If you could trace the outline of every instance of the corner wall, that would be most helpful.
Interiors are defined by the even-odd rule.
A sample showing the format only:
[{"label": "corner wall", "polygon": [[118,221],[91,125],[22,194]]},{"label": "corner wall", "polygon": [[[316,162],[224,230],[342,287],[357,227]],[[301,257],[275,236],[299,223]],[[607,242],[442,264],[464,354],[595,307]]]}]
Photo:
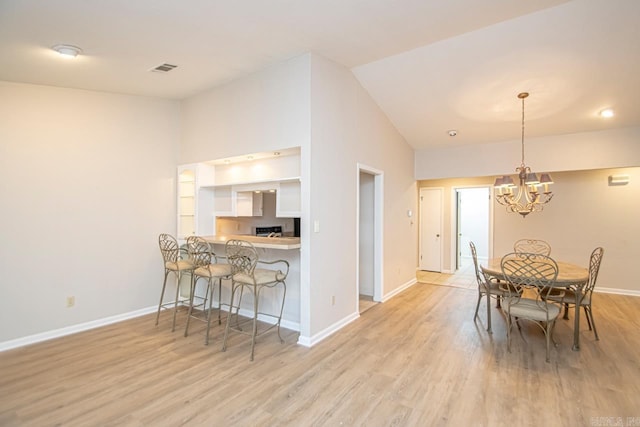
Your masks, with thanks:
[{"label": "corner wall", "polygon": [[[414,155],[413,151],[349,70],[320,56],[311,55],[311,202],[310,221],[319,221],[320,233],[310,233],[311,244],[310,285],[311,337],[317,337],[345,320],[357,315],[357,287],[356,274],[359,266],[356,259],[357,241],[357,195],[358,163],[384,172],[383,255],[383,297],[391,294],[415,281],[418,223],[407,216],[407,210],[417,211],[417,188],[413,173]],[[335,295],[335,306],[331,301]]]}]

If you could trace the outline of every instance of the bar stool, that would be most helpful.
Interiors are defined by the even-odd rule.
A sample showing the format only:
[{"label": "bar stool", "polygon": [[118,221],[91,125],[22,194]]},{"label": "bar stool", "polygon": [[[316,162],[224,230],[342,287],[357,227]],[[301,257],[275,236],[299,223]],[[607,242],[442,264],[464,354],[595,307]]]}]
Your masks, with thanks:
[{"label": "bar stool", "polygon": [[[180,282],[182,275],[186,273],[192,275],[194,268],[193,263],[187,259],[182,259],[181,250],[176,239],[171,235],[163,233],[159,235],[159,244],[164,263],[164,279],[156,319],[155,325],[158,326],[160,312],[162,308],[166,308],[172,305],[174,311],[173,315],[172,332],[175,330],[177,307],[179,300]],[[163,300],[166,287],[167,279],[170,273],[174,274],[176,278],[176,291],[174,302],[163,303]]]},{"label": "bar stool", "polygon": [[[200,320],[200,318],[193,315],[194,299],[196,287],[198,280],[203,279],[207,280],[207,293],[209,296],[209,304],[206,316],[207,325],[205,345],[208,345],[212,309],[214,298],[215,283],[217,280],[218,288],[218,324],[221,324],[221,307],[222,303],[221,284],[222,279],[231,279],[231,266],[227,264],[218,263],[218,258],[213,252],[210,245],[203,238],[195,236],[190,236],[187,240],[187,248],[190,259],[194,266],[194,268],[191,279],[190,304],[184,336],[188,336],[188,330],[191,317],[195,317]],[[206,299],[203,308],[203,312],[206,308]]]},{"label": "bar stool", "polygon": [[[231,329],[251,336],[251,349],[250,360],[254,361],[254,350],[256,338],[276,327],[280,342],[285,343],[280,334],[280,326],[286,294],[286,285],[285,281],[289,271],[289,264],[286,260],[266,261],[260,261],[256,249],[250,242],[232,239],[227,242],[225,247],[227,260],[231,267],[232,279],[231,296],[224,337],[222,351],[226,351],[228,335]],[[266,288],[274,288],[281,283],[283,290],[282,300],[278,314],[259,312],[260,292]],[[238,318],[238,314],[241,304],[243,291],[246,287],[253,295],[253,317],[241,323]],[[267,316],[278,320],[258,334],[257,327],[258,315]],[[285,271],[255,268],[258,263],[269,265],[282,264]],[[241,330],[242,323],[252,322],[251,332]],[[231,327],[231,318],[234,307],[236,311],[236,327]],[[241,293],[237,305],[234,305],[235,294],[239,289]]]}]

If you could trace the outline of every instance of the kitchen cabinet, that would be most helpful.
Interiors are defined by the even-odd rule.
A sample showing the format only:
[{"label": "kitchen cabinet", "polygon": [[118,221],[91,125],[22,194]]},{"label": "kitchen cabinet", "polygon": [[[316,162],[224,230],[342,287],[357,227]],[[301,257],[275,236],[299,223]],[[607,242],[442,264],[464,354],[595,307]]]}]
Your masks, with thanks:
[{"label": "kitchen cabinet", "polygon": [[241,191],[236,193],[236,216],[240,217],[259,216],[263,216],[263,197],[261,192],[251,191]]}]

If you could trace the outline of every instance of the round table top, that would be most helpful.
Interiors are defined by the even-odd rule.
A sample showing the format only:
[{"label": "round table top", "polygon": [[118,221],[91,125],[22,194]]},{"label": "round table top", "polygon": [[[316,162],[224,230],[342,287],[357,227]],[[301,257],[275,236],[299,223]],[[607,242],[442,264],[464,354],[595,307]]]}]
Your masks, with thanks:
[{"label": "round table top", "polygon": [[[556,285],[573,285],[583,283],[588,280],[588,270],[585,268],[574,264],[558,261],[556,261],[558,268],[558,275],[556,279]],[[481,266],[484,273],[497,278],[503,277],[501,266],[501,258],[491,258],[486,266]]]}]

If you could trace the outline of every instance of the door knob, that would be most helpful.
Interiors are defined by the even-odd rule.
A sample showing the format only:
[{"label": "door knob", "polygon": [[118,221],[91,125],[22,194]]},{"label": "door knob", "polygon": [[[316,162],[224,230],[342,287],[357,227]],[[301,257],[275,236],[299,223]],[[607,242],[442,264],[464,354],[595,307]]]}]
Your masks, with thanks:
[{"label": "door knob", "polygon": [[440,237],[440,234],[436,234],[436,237]]}]

